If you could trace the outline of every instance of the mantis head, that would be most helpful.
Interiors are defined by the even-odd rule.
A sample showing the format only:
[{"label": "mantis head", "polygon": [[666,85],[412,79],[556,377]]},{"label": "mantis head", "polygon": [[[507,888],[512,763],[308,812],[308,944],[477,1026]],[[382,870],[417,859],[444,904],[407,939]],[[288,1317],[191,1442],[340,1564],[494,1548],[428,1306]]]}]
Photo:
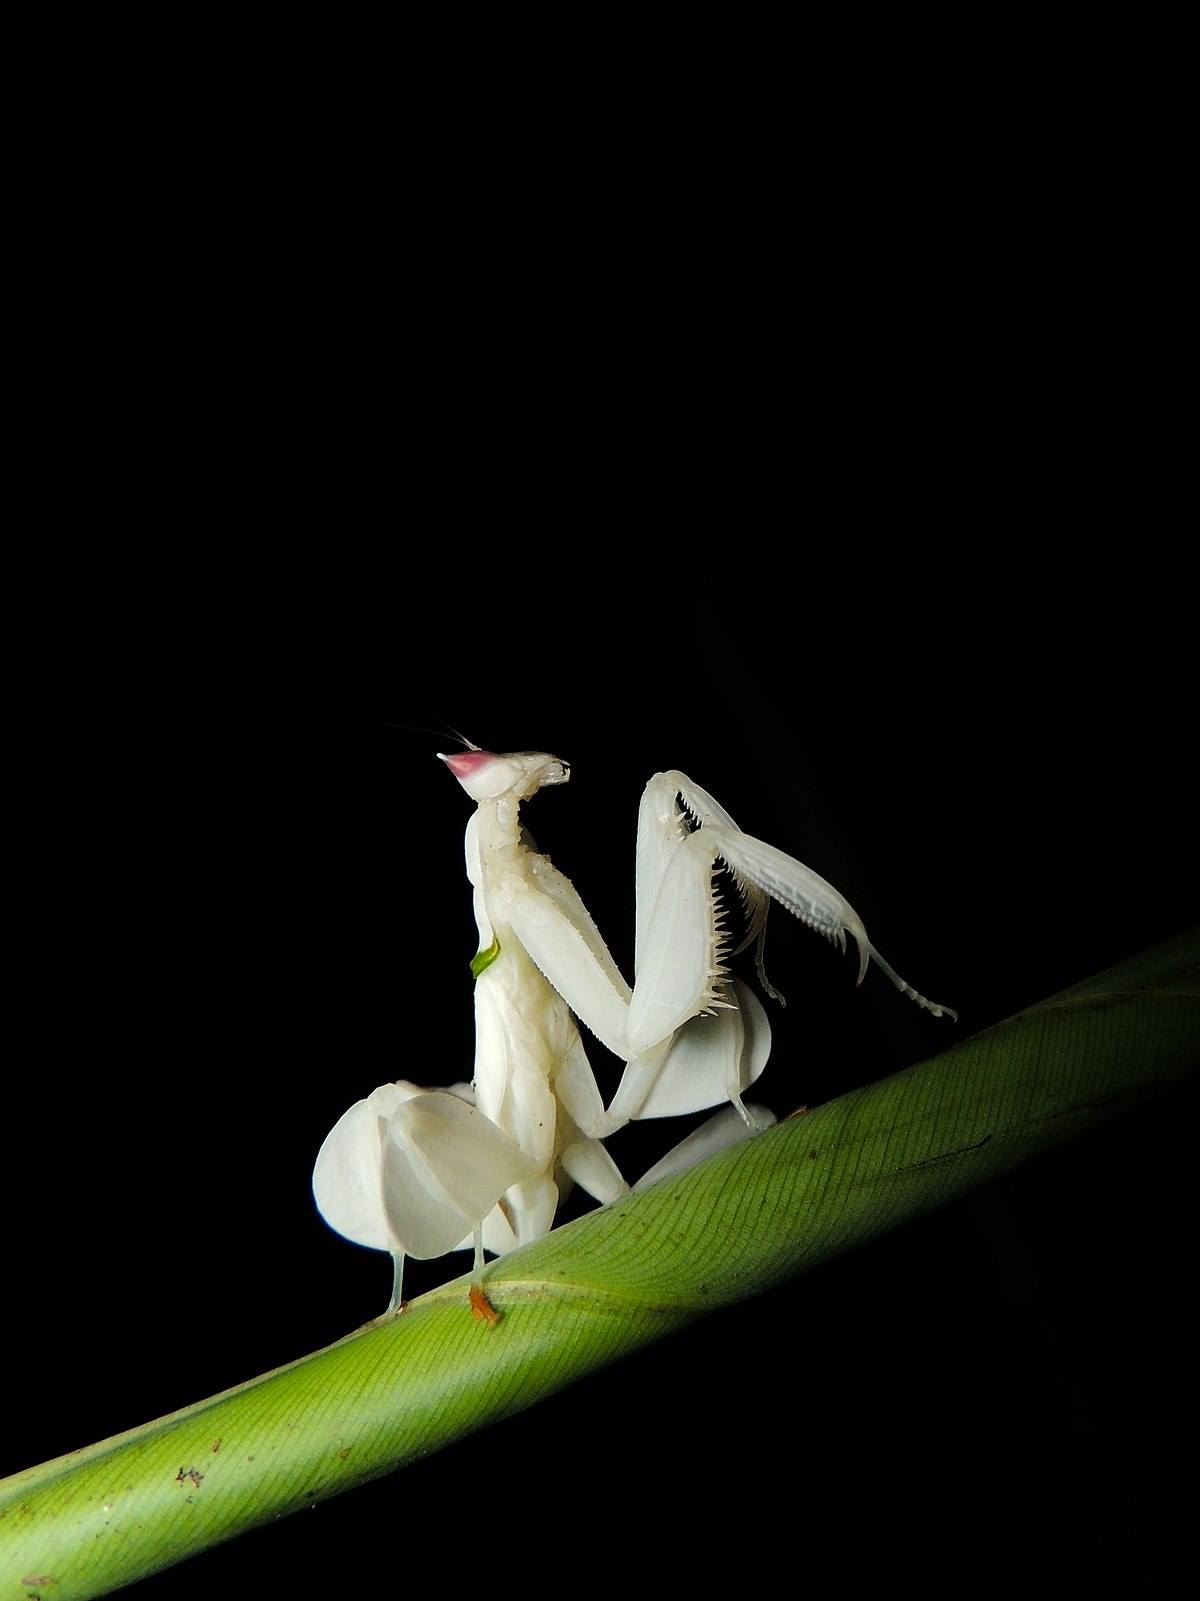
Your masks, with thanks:
[{"label": "mantis head", "polygon": [[519,802],[526,799],[542,787],[569,782],[570,771],[569,764],[550,754],[539,752],[520,752],[500,754],[474,749],[450,756],[438,753],[470,797],[477,802],[510,795]]}]

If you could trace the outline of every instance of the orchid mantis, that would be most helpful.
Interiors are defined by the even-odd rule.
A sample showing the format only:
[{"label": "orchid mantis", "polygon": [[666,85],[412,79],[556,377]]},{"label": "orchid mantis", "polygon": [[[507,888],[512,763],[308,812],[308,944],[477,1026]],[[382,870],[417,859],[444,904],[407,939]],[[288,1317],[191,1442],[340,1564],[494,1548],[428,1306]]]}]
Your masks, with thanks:
[{"label": "orchid mantis", "polygon": [[[601,1141],[633,1119],[667,1117],[732,1104],[645,1176],[646,1184],[766,1125],[772,1115],[746,1105],[742,1095],[764,1070],[771,1030],[761,1003],[725,966],[729,940],[713,879],[722,862],[746,904],[748,929],[738,951],[755,942],[758,976],[768,994],[781,1001],[762,968],[762,938],[772,898],[844,950],[848,933],[858,946],[860,984],[872,959],[905,995],[936,1016],[955,1016],[908,985],[875,950],[858,915],[832,886],[787,853],[745,834],[708,793],[678,770],[656,774],[645,787],[639,815],[636,860],[636,942],[633,986],[628,985],[572,883],[533,847],[520,822],[520,806],[539,789],[568,782],[569,766],[547,752],[491,753],[472,746],[442,759],[477,806],[466,830],[466,861],[478,931],[475,977],[476,1049],[472,1105],[454,1095],[405,1084],[382,1086],[339,1120],[319,1155],[313,1185],[321,1214],[346,1237],[390,1251],[397,1266],[391,1310],[399,1306],[403,1255],[429,1256],[472,1245],[476,1256],[470,1302],[477,1316],[496,1319],[482,1288],[483,1250],[501,1254],[548,1232],[562,1192],[573,1180],[603,1204],[619,1198],[629,1187]],[[605,1110],[575,1018],[626,1065],[616,1093]]]}]

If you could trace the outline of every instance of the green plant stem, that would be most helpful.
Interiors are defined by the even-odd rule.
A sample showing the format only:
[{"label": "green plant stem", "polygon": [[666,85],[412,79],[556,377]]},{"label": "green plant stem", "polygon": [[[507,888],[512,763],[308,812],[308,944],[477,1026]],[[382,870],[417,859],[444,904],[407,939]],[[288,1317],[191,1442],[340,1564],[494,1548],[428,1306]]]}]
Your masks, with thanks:
[{"label": "green plant stem", "polygon": [[525,1407],[712,1309],[741,1300],[953,1198],[1185,1077],[1200,1058],[1200,931],[1191,932],[969,1039],[941,1056],[797,1117],[689,1172],[580,1220],[491,1266],[485,1284],[502,1320],[493,1328],[469,1315],[466,1276],[322,1351],[151,1423],[0,1481],[0,1601],[29,1595],[31,1574],[61,1601],[103,1594],[262,1523],[388,1472]]}]

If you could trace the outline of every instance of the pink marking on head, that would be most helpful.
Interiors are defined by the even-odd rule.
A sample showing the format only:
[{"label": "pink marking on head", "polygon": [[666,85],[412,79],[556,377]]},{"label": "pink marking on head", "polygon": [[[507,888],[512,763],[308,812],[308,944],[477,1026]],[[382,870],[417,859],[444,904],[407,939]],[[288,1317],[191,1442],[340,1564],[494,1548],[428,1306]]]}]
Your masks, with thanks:
[{"label": "pink marking on head", "polygon": [[487,751],[473,750],[449,756],[440,754],[440,759],[444,761],[455,777],[461,781],[470,777],[495,759],[495,754]]}]

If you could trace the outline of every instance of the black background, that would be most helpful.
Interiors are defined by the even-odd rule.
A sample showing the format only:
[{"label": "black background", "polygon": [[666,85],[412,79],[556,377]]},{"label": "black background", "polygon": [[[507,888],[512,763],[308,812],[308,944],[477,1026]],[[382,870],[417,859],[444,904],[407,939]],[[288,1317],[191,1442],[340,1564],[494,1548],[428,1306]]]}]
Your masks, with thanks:
[{"label": "black background", "polygon": [[[1174,514],[1177,425],[1157,383],[1157,331],[1148,305],[1102,331],[1107,288],[1043,216],[998,260],[988,218],[961,196],[941,249],[914,249],[929,214],[879,215],[876,234],[803,256],[755,212],[739,269],[716,270],[703,226],[668,264],[593,237],[573,214],[530,256],[482,216],[473,252],[425,238],[409,250],[353,206],[337,247],[296,230],[283,250],[252,212],[217,237],[156,215],[155,250],[104,266],[85,223],[86,272],[58,256],[22,318],[33,517],[14,563],[15,929],[11,1122],[3,1171],[11,1370],[22,1393],[4,1431],[4,1472],[137,1423],[330,1341],[383,1307],[390,1267],[324,1228],[307,1191],[316,1148],[349,1102],[395,1076],[436,1084],[470,1076],[472,924],[460,843],[470,804],[434,758],[446,720],[487,748],[548,748],[572,762],[572,783],[528,808],[537,843],[571,876],[628,967],[637,797],[651,771],[682,767],[755,833],[795,853],[843,889],[900,973],[962,1014],[959,1030],[934,1021],[775,912],[769,966],[788,998],[762,1094],[780,1113],[877,1078],[1188,925],[1196,917],[1193,606]],[[144,1594],[245,1593],[267,1571],[279,1593],[373,1593],[431,1555],[464,1586],[567,1570],[583,1547],[603,1571],[683,1586],[770,1549],[798,1576],[852,1559],[861,1577],[953,1596],[1056,1577],[1093,1593],[1157,1593],[1186,1515],[1174,1448],[1191,1418],[1189,1101],[1178,1095],[754,1304],[723,1315],[427,1462],[146,1583]],[[653,1142],[639,1129],[615,1153],[635,1173]],[[411,1267],[411,1291],[438,1282],[438,1264]]]}]

